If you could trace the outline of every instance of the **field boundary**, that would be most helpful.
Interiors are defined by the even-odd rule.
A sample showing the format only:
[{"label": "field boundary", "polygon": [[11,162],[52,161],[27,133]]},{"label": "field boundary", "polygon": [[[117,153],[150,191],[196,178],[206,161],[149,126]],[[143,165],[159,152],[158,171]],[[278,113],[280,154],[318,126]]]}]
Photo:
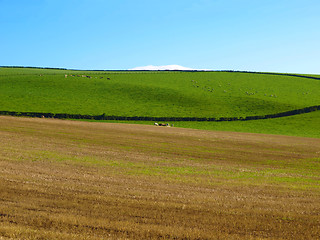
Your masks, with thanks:
[{"label": "field boundary", "polygon": [[219,122],[232,121],[244,121],[264,119],[278,118],[285,117],[307,113],[316,111],[320,111],[320,104],[315,106],[305,107],[305,108],[288,111],[273,114],[252,116],[240,117],[221,117],[217,118],[205,117],[163,117],[141,116],[115,116],[113,115],[109,116],[104,113],[101,115],[87,115],[79,114],[57,113],[52,113],[30,112],[2,111],[0,111],[0,115],[8,116],[29,117],[47,118],[68,119],[75,119],[98,120],[111,120],[134,121],[194,121],[192,122],[199,121]]},{"label": "field boundary", "polygon": [[238,71],[224,70],[222,71],[214,71],[217,72],[228,72],[233,73],[231,72],[238,73],[245,73],[254,74],[269,75],[286,76],[295,77],[306,78],[311,79],[320,80],[320,77],[307,76],[305,75],[300,74],[284,73],[279,73],[265,72],[261,72],[245,71]]}]

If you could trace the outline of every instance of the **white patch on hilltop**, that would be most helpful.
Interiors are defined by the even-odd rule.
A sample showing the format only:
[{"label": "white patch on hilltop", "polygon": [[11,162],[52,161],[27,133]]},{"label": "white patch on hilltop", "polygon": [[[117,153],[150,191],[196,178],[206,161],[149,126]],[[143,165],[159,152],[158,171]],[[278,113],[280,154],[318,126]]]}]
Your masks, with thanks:
[{"label": "white patch on hilltop", "polygon": [[160,70],[183,70],[187,71],[204,70],[202,69],[194,69],[185,67],[178,65],[171,65],[159,66],[147,65],[149,66],[137,67],[128,70],[151,70],[155,71]]}]

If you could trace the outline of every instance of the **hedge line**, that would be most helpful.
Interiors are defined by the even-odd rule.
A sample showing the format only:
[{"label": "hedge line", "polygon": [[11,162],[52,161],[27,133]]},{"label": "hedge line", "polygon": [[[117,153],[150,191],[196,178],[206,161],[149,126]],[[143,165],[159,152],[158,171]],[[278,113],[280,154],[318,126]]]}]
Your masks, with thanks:
[{"label": "hedge line", "polygon": [[109,116],[105,114],[99,115],[85,115],[79,114],[57,113],[51,113],[29,112],[0,111],[0,115],[15,116],[33,117],[44,118],[71,119],[77,119],[100,120],[113,120],[136,121],[210,121],[214,122],[231,121],[243,121],[263,119],[277,118],[291,116],[311,112],[320,110],[320,105],[316,105],[318,106],[313,106],[295,110],[278,113],[273,114],[256,116],[236,117],[222,117],[218,118],[202,117],[161,117],[139,116],[133,116],[129,117],[125,116]]},{"label": "hedge line", "polygon": [[273,75],[286,76],[295,77],[306,78],[311,79],[320,80],[320,78],[318,77],[309,76],[298,74],[282,73],[265,72],[260,72],[244,71],[238,71],[227,70],[223,71],[220,72],[228,72],[245,73],[256,74],[269,75]]}]

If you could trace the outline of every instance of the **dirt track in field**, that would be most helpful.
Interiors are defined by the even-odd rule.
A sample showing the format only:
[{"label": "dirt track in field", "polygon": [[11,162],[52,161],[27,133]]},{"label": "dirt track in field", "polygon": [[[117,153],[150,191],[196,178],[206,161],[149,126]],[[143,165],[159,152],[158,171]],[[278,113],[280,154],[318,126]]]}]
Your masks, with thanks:
[{"label": "dirt track in field", "polygon": [[42,119],[0,117],[0,239],[85,239],[316,239],[320,234],[320,162],[320,139],[244,133],[219,132],[140,125],[83,122]]}]

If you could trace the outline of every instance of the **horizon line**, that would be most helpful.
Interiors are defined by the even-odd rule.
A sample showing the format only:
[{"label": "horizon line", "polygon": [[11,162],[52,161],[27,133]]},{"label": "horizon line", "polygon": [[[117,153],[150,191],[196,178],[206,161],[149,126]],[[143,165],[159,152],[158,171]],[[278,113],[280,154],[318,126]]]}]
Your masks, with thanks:
[{"label": "horizon line", "polygon": [[287,74],[294,75],[301,75],[305,74],[310,75],[316,74],[314,75],[320,75],[320,73],[303,73],[283,72],[267,72],[261,71],[241,70],[222,69],[220,70],[208,70],[194,69],[178,70],[180,69],[172,70],[167,69],[161,70],[143,70],[123,69],[79,69],[73,68],[53,67],[47,67],[27,66],[17,66],[11,65],[13,66],[8,66],[2,65],[4,66],[0,66],[0,68],[24,68],[45,69],[59,70],[80,71],[118,71],[139,72],[234,72],[245,73],[270,74],[274,74],[289,75]]}]

